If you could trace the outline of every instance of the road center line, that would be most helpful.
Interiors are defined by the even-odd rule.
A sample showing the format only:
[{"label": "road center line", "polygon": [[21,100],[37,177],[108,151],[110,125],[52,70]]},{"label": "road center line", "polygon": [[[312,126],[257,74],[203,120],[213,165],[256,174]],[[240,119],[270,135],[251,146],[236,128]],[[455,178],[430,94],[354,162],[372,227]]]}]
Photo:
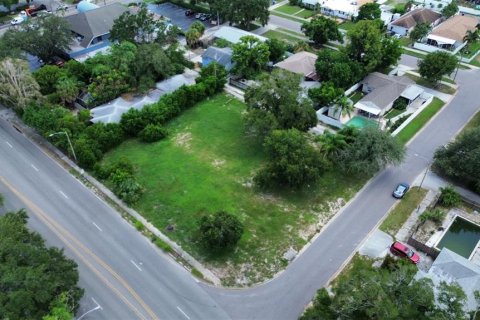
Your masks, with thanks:
[{"label": "road center line", "polygon": [[32,163],[31,166],[35,171],[39,172],[39,170],[40,169],[36,168]]},{"label": "road center line", "polygon": [[13,148],[13,146],[7,141],[5,141],[7,145],[11,148]]},{"label": "road center line", "polygon": [[69,198],[65,193],[60,190],[59,189],[59,193],[64,197],[67,199],[69,199]]},{"label": "road center line", "polygon": [[92,223],[98,230],[102,232],[103,231],[96,223],[92,221]]},{"label": "road center line", "polygon": [[142,269],[132,260],[129,261],[140,271],[142,271]]},{"label": "road center line", "polygon": [[187,319],[191,319],[190,318],[178,305],[177,308]]}]

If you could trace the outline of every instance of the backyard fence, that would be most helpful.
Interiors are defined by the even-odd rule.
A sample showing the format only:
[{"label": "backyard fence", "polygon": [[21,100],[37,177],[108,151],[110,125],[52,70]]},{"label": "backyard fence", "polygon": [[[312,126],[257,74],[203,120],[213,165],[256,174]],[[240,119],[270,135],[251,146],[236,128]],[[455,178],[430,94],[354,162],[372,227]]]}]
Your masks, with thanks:
[{"label": "backyard fence", "polygon": [[437,257],[440,252],[438,249],[431,247],[430,247],[423,243],[418,241],[412,237],[409,237],[407,244],[410,245],[416,249],[425,253],[430,256],[434,259]]}]

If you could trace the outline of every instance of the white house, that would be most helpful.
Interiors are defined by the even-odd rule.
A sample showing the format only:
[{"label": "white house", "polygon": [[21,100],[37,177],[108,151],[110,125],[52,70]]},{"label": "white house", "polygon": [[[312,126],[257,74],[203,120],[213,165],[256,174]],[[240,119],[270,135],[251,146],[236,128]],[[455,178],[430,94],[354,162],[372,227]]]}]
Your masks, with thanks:
[{"label": "white house", "polygon": [[442,18],[441,14],[426,8],[419,8],[411,11],[405,14],[396,20],[388,24],[388,30],[402,36],[406,36],[414,29],[416,25],[424,23],[428,25],[432,28],[440,23]]},{"label": "white house", "polygon": [[372,0],[302,0],[302,4],[306,7],[312,9],[319,5],[322,14],[328,15],[348,20],[358,15],[358,11],[361,6],[367,3],[375,2]]}]

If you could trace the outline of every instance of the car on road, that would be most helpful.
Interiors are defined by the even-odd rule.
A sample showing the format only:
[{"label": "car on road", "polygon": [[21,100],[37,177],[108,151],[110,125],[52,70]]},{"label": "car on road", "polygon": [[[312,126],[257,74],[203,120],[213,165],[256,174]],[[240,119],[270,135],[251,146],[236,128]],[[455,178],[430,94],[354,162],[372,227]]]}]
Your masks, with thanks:
[{"label": "car on road", "polygon": [[201,18],[203,14],[201,13],[196,13],[195,16],[196,19],[200,19]]},{"label": "car on road", "polygon": [[186,10],[185,12],[185,16],[189,16],[196,15],[194,14],[196,13],[191,10]]},{"label": "car on road", "polygon": [[406,183],[400,183],[400,185],[399,183],[393,192],[392,191],[392,196],[395,198],[399,199],[403,198],[409,189],[411,187]]},{"label": "car on road", "polygon": [[10,22],[11,25],[18,25],[25,21],[26,19],[20,16],[16,16],[18,17],[14,17]]},{"label": "car on road", "polygon": [[420,256],[417,254],[415,252],[405,245],[397,241],[390,246],[390,252],[395,255],[404,258],[408,258],[412,263],[417,264],[418,264],[420,260]]}]

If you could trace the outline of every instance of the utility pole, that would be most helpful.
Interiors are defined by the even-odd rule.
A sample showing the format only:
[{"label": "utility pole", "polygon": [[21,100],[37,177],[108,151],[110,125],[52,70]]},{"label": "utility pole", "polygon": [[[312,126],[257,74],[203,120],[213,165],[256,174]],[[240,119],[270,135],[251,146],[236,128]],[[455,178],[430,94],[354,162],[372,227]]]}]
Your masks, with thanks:
[{"label": "utility pole", "polygon": [[69,145],[73,156],[75,160],[75,163],[78,163],[78,161],[72,144],[68,134],[66,131],[62,131],[54,133],[53,133],[49,135],[49,137],[53,137],[53,136],[62,134],[66,135],[67,139]]}]

